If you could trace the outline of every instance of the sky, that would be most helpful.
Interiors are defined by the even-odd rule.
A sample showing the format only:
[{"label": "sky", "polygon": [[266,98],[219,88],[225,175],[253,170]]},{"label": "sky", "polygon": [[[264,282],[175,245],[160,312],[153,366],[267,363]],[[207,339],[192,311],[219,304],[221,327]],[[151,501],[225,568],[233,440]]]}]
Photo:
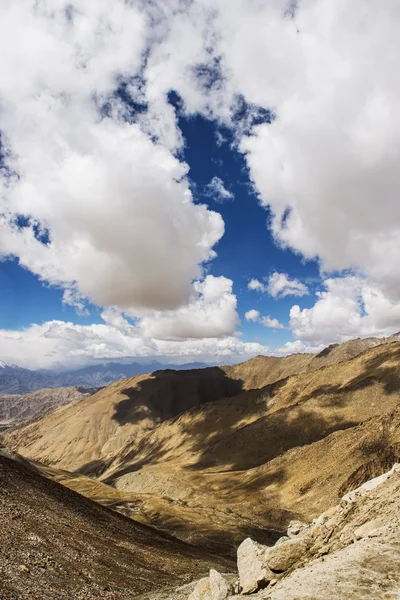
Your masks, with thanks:
[{"label": "sky", "polygon": [[31,368],[64,369],[113,360],[154,358],[176,364],[195,360],[215,364],[240,362],[258,354],[284,355],[294,352],[314,352],[355,337],[387,336],[400,330],[400,236],[399,181],[400,120],[397,109],[400,98],[400,7],[396,0],[336,0],[227,0],[99,1],[23,0],[0,4],[0,113],[0,360]]}]

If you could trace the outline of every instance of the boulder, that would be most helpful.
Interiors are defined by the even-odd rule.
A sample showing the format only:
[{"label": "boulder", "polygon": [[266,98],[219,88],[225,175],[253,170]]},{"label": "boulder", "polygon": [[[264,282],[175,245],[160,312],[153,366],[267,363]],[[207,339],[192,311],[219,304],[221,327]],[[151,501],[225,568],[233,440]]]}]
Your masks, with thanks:
[{"label": "boulder", "polygon": [[209,577],[204,577],[198,581],[193,591],[189,596],[188,600],[212,600],[211,596],[210,581]]},{"label": "boulder", "polygon": [[275,542],[275,546],[279,545],[289,540],[290,538],[287,536],[283,536],[281,537]]},{"label": "boulder", "polygon": [[266,557],[266,561],[269,568],[271,570],[278,573],[286,571],[292,567],[297,562],[307,554],[307,545],[305,541],[301,539],[291,539],[277,546],[270,548]]},{"label": "boulder", "polygon": [[232,591],[231,585],[226,581],[222,575],[212,568],[208,577],[203,578],[198,581],[193,591],[187,600],[225,600],[228,598]]},{"label": "boulder", "polygon": [[237,560],[240,584],[242,593],[246,594],[254,592],[266,586],[274,576],[266,562],[266,558],[269,548],[261,545],[250,538],[246,538],[239,547],[237,553]]},{"label": "boulder", "polygon": [[209,576],[210,586],[211,600],[226,600],[232,591],[232,587],[220,573],[211,568]]}]

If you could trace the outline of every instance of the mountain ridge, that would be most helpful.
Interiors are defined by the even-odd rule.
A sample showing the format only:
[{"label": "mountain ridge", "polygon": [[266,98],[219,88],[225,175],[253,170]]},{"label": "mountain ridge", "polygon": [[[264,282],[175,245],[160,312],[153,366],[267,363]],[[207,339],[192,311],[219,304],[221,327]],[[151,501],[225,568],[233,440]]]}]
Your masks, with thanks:
[{"label": "mountain ridge", "polygon": [[32,460],[42,462],[49,476],[144,523],[149,523],[182,539],[230,555],[243,536],[250,535],[262,543],[271,543],[292,518],[313,518],[330,499],[336,497],[345,482],[372,460],[383,469],[383,448],[390,448],[394,457],[400,438],[400,426],[397,415],[400,399],[400,341],[352,341],[315,356],[288,357],[278,362],[259,357],[236,366],[183,372],[163,371],[118,382],[91,397],[4,437],[7,443]]}]

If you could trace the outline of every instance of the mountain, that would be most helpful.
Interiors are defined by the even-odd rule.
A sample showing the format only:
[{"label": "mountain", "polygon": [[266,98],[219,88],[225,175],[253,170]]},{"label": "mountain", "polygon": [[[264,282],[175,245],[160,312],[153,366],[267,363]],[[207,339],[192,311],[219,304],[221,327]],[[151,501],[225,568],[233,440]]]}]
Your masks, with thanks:
[{"label": "mountain", "polygon": [[79,599],[127,599],[161,588],[187,583],[194,576],[206,573],[211,564],[225,570],[231,568],[231,563],[200,551],[186,544],[115,513],[44,477],[27,462],[0,445],[0,512],[2,516],[0,534],[0,597],[4,600],[36,598]]},{"label": "mountain", "polygon": [[230,556],[243,538],[250,535],[262,543],[271,543],[280,536],[291,519],[313,519],[348,487],[380,472],[400,457],[400,341],[392,340],[356,340],[329,348],[316,355],[293,355],[285,358],[259,357],[236,366],[178,372],[169,370],[119,381],[88,398],[55,412],[32,424],[4,436],[5,442],[30,459],[43,463],[48,476],[104,504],[192,543]]},{"label": "mountain", "polygon": [[155,361],[146,364],[132,363],[125,364],[119,363],[109,363],[85,367],[80,369],[62,372],[44,371],[35,371],[22,368],[0,360],[0,393],[9,394],[24,394],[44,388],[73,387],[102,387],[120,379],[167,368],[178,370],[208,367],[202,363],[189,363],[181,365],[164,365]]},{"label": "mountain", "polygon": [[4,430],[8,431],[16,427],[20,427],[32,421],[40,418],[60,407],[87,397],[98,391],[98,389],[70,387],[72,388],[47,388],[26,394],[0,394],[0,431]]}]

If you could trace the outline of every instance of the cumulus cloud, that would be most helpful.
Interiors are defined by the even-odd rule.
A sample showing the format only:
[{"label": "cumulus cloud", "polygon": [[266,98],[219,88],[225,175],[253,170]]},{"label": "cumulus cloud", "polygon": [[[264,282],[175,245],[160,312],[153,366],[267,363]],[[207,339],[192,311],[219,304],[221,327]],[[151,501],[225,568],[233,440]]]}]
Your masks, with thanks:
[{"label": "cumulus cloud", "polygon": [[290,279],[287,274],[275,272],[269,276],[266,290],[273,298],[282,298],[289,295],[298,296],[303,296],[309,293],[307,286],[301,282],[295,279]]},{"label": "cumulus cloud", "polygon": [[245,313],[245,320],[249,322],[257,322],[260,316],[260,312],[259,311],[254,309],[251,309]]},{"label": "cumulus cloud", "polygon": [[264,316],[260,318],[260,323],[265,327],[275,329],[285,329],[284,325],[279,322],[276,318],[272,318],[269,316]]},{"label": "cumulus cloud", "polygon": [[368,280],[352,276],[327,279],[324,283],[325,290],[317,293],[318,299],[313,307],[301,310],[297,304],[290,311],[290,327],[297,338],[313,343],[326,345],[335,342],[342,342],[355,337],[380,336],[387,336],[399,331],[400,315],[400,302],[394,302],[387,298],[377,286],[373,286]]},{"label": "cumulus cloud", "polygon": [[[179,158],[184,141],[178,127],[175,108],[167,101],[171,89],[180,96],[183,114],[201,114],[232,128],[239,148],[244,154],[260,202],[270,210],[270,229],[277,243],[309,259],[318,258],[323,272],[351,270],[356,276],[326,279],[326,287],[312,309],[291,308],[291,327],[298,338],[319,342],[355,335],[385,334],[399,324],[400,277],[397,260],[400,250],[399,194],[400,101],[399,35],[400,4],[395,0],[374,3],[361,0],[304,0],[290,11],[280,0],[262,2],[197,0],[188,4],[175,0],[140,3],[73,0],[69,3],[22,1],[0,5],[0,49],[7,58],[0,67],[0,124],[3,161],[0,184],[0,255],[18,257],[21,264],[46,281],[66,288],[64,301],[78,306],[86,296],[98,304],[140,315],[146,310],[157,313],[142,316],[142,330],[168,339],[199,335],[192,315],[200,313],[217,327],[218,302],[230,315],[214,335],[230,330],[236,310],[227,288],[210,310],[201,288],[204,264],[215,256],[215,246],[225,231],[221,215],[193,202],[187,178],[188,166]],[[286,286],[253,280],[248,287],[282,296],[305,291],[286,277]]]},{"label": "cumulus cloud", "polygon": [[275,298],[282,298],[290,295],[297,296],[303,296],[309,293],[307,286],[301,282],[295,279],[290,279],[286,273],[273,272],[267,279],[266,284],[256,279],[251,279],[248,284],[248,289],[265,293],[267,293]]},{"label": "cumulus cloud", "polygon": [[[400,246],[400,225],[398,211],[400,184],[397,172],[400,143],[400,123],[397,109],[400,99],[400,74],[396,66],[399,47],[397,24],[400,17],[400,5],[394,0],[388,0],[377,5],[359,0],[351,3],[341,0],[333,4],[328,0],[299,2],[294,18],[283,18],[278,2],[270,2],[257,6],[259,26],[254,20],[246,20],[247,26],[237,27],[236,39],[225,40],[225,58],[247,101],[273,108],[276,117],[271,124],[260,124],[242,141],[241,147],[246,156],[251,175],[262,203],[272,211],[271,229],[277,241],[309,258],[319,258],[324,271],[354,269],[367,276],[392,298],[400,298],[400,278],[397,263]],[[232,27],[240,19],[244,4],[234,1],[230,16],[223,14]]]},{"label": "cumulus cloud", "polygon": [[232,292],[232,281],[224,277],[215,277],[209,274],[203,281],[194,283],[194,296],[188,305],[169,311],[159,311],[142,318],[140,322],[140,328],[145,336],[163,340],[181,340],[195,338],[216,337],[233,334],[239,321],[236,309],[237,302],[236,297]]},{"label": "cumulus cloud", "polygon": [[266,290],[266,285],[256,279],[251,279],[248,284],[248,289],[252,291],[256,291],[265,292]]},{"label": "cumulus cloud", "polygon": [[159,341],[144,337],[137,328],[115,312],[115,310],[102,315],[106,322],[84,326],[62,321],[49,321],[40,325],[34,324],[23,330],[0,330],[0,345],[3,357],[9,362],[27,368],[48,368],[61,369],[78,367],[87,364],[93,364],[104,361],[116,361],[127,358],[156,357],[164,362],[185,362],[196,360],[217,364],[236,362],[250,358],[258,354],[265,354],[268,348],[258,343],[243,342],[233,335],[220,338],[191,339],[182,341]]},{"label": "cumulus cloud", "polygon": [[324,347],[324,345],[313,345],[305,343],[299,340],[287,342],[280,347],[274,350],[274,354],[281,355],[286,355],[298,353],[316,353],[321,351]]},{"label": "cumulus cloud", "polygon": [[234,196],[233,197],[233,193],[226,189],[223,181],[218,177],[214,176],[210,182],[206,187],[206,194],[211,197],[217,202],[224,202],[228,200],[232,200]]},{"label": "cumulus cloud", "polygon": [[251,309],[245,313],[245,317],[246,321],[250,322],[259,323],[263,326],[268,328],[277,329],[285,329],[285,326],[280,323],[277,318],[272,318],[269,316],[262,316],[258,310]]},{"label": "cumulus cloud", "polygon": [[[83,296],[100,305],[115,305],[122,309],[146,308],[170,309],[188,301],[192,293],[192,281],[202,276],[202,264],[216,256],[213,248],[225,231],[221,215],[193,202],[186,175],[189,167],[174,155],[181,143],[172,107],[161,109],[159,100],[142,91],[141,75],[149,33],[149,16],[130,3],[118,0],[111,6],[102,0],[93,4],[75,0],[67,6],[54,0],[43,3],[23,0],[17,3],[0,6],[0,49],[7,58],[0,68],[0,127],[6,163],[1,172],[1,229],[0,254],[17,256],[21,264],[46,281],[66,288],[65,303]],[[127,106],[118,90],[125,82],[124,92],[132,98]],[[160,131],[161,120],[178,135]]]}]

